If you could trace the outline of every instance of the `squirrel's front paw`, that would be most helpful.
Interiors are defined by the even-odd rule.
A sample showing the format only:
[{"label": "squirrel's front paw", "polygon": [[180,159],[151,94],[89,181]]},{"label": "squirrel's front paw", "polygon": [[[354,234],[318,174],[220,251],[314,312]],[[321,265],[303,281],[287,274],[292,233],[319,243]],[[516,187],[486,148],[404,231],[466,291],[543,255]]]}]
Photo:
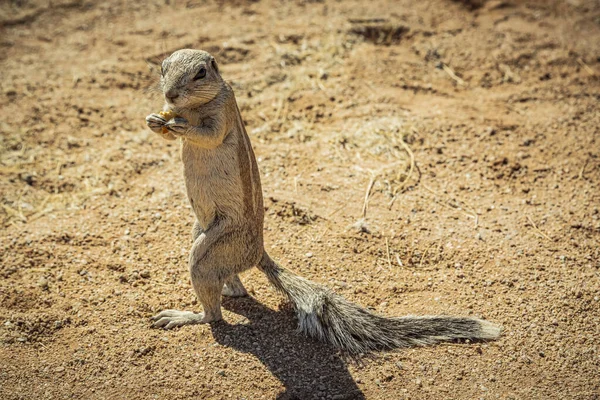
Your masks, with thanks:
[{"label": "squirrel's front paw", "polygon": [[149,128],[153,131],[157,133],[162,133],[162,129],[165,125],[167,122],[163,117],[156,113],[155,113],[148,115],[146,118],[146,123]]},{"label": "squirrel's front paw", "polygon": [[171,132],[176,135],[185,135],[187,132],[189,128],[189,124],[187,120],[183,118],[179,117],[177,117],[168,121],[164,126]]}]

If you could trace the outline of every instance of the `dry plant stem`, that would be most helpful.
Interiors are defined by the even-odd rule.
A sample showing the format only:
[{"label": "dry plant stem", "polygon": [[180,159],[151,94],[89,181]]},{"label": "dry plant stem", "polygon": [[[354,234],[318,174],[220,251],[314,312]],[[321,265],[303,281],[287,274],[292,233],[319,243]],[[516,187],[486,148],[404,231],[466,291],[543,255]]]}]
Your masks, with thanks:
[{"label": "dry plant stem", "polygon": [[332,212],[326,217],[329,218],[330,218],[336,214],[340,211],[347,207],[346,203]]},{"label": "dry plant stem", "polygon": [[22,192],[19,196],[17,203],[18,205],[18,212],[20,216],[25,219],[25,222],[27,219],[23,213],[22,208]]},{"label": "dry plant stem", "polygon": [[49,195],[44,199],[39,207],[37,207],[35,212],[29,216],[29,222],[30,222],[39,218],[50,212],[54,211],[54,207],[45,208],[46,203],[47,203],[51,196]]},{"label": "dry plant stem", "polygon": [[374,87],[370,83],[366,82],[365,81],[365,85],[373,94],[377,94],[377,92]]},{"label": "dry plant stem", "polygon": [[299,238],[301,234],[302,234],[310,227],[307,225],[303,227],[296,233],[296,238]]},{"label": "dry plant stem", "polygon": [[322,239],[324,235],[329,229],[328,227],[324,227],[326,228],[319,234],[315,240],[317,242],[318,242]]},{"label": "dry plant stem", "polygon": [[596,75],[595,71],[584,62],[582,58],[578,58],[577,61],[586,71],[589,75],[594,76]]},{"label": "dry plant stem", "polygon": [[396,256],[396,260],[398,264],[400,267],[404,267],[404,266],[401,260],[399,255],[398,254],[394,255]]},{"label": "dry plant stem", "polygon": [[290,98],[293,94],[293,90],[290,90],[290,91],[286,93],[281,96],[280,104],[276,113],[276,115],[273,121],[278,123],[283,114],[283,121],[285,121],[286,115],[287,114],[288,102],[286,102],[286,99]]},{"label": "dry plant stem", "polygon": [[390,240],[386,237],[385,241],[386,245],[387,259],[389,268],[393,267],[392,266],[390,254],[389,241]]},{"label": "dry plant stem", "polygon": [[15,174],[24,173],[26,170],[17,167],[16,165],[21,165],[32,164],[30,163],[17,163],[19,164],[15,164],[15,166],[0,166],[0,174],[7,174],[5,175],[11,174]]},{"label": "dry plant stem", "polygon": [[406,184],[410,179],[412,176],[415,169],[415,159],[414,154],[410,148],[405,142],[401,137],[399,141],[401,145],[409,155],[410,161],[409,171],[406,178],[403,182],[402,186],[401,186],[395,190],[397,191],[402,190],[406,185]]},{"label": "dry plant stem", "polygon": [[365,219],[366,217],[368,207],[369,197],[373,186],[377,178],[377,175],[371,172],[371,176],[365,195],[365,197],[362,210],[362,218]]},{"label": "dry plant stem", "polygon": [[433,247],[435,243],[433,243],[427,247],[421,258],[419,265],[419,269],[423,268],[422,267],[423,262],[425,257],[429,250]]},{"label": "dry plant stem", "polygon": [[27,222],[27,218],[16,210],[11,207],[7,205],[3,204],[2,206],[8,214],[12,215],[17,218],[26,223]]},{"label": "dry plant stem", "polygon": [[578,175],[578,179],[583,179],[584,177],[584,175],[585,169],[589,161],[589,158],[587,158],[582,167]]},{"label": "dry plant stem", "polygon": [[327,92],[327,91],[326,87],[322,84],[323,83],[317,80],[316,83],[317,85],[322,91]]},{"label": "dry plant stem", "polygon": [[551,241],[552,239],[541,231],[537,226],[530,216],[527,215],[527,218],[530,223],[536,232],[542,236],[544,238]]},{"label": "dry plant stem", "polygon": [[391,209],[399,193],[406,187],[412,176],[415,169],[415,159],[414,154],[410,148],[401,137],[399,141],[401,145],[408,154],[410,159],[409,171],[402,183],[402,184],[395,188],[394,191],[393,196],[391,200],[388,204],[388,209]]},{"label": "dry plant stem", "polygon": [[462,86],[466,85],[465,84],[465,83],[461,78],[457,76],[451,68],[445,64],[442,64],[443,70],[458,84]]}]

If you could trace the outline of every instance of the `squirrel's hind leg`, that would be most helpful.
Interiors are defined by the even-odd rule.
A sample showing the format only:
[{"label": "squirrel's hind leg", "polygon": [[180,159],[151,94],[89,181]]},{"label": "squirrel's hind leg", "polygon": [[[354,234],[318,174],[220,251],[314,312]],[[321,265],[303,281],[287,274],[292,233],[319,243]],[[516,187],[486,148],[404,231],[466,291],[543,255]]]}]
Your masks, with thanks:
[{"label": "squirrel's hind leg", "polygon": [[204,313],[193,313],[188,311],[166,310],[153,317],[155,327],[171,328],[191,324],[208,323],[222,319],[221,306],[221,295],[226,284],[225,294],[231,293],[237,296],[245,295],[246,291],[236,274],[245,270],[256,264],[258,257],[262,252],[250,230],[238,229],[227,229],[220,225],[216,225],[204,232],[195,229],[199,234],[192,247],[189,263],[192,284],[198,298],[204,309]]},{"label": "squirrel's hind leg", "polygon": [[[225,281],[223,277],[231,274],[227,265],[227,260],[222,259],[220,248],[223,243],[223,236],[217,233],[207,237],[206,233],[201,231],[197,222],[193,230],[193,234],[196,238],[192,247],[189,262],[189,267],[192,284],[198,298],[204,309],[204,313],[194,313],[189,311],[169,310],[164,310],[152,318],[154,327],[161,327],[167,329],[194,324],[208,323],[222,319],[221,308],[221,294]],[[215,231],[219,233],[219,228],[215,226]]]},{"label": "squirrel's hind leg", "polygon": [[152,318],[154,327],[160,327],[169,329],[186,325],[210,323],[222,319],[221,306],[221,292],[224,286],[224,282],[214,273],[204,274],[201,268],[191,267],[191,280],[197,296],[205,311],[201,313],[196,313],[188,311],[170,310],[164,310]]}]

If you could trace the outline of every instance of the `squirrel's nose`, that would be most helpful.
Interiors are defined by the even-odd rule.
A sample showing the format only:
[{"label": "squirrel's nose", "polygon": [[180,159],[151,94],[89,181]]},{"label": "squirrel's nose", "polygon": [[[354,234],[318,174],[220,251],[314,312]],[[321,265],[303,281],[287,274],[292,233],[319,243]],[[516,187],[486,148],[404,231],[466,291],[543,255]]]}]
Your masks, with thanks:
[{"label": "squirrel's nose", "polygon": [[176,99],[179,95],[176,90],[172,89],[169,89],[165,94],[166,98],[172,101]]}]

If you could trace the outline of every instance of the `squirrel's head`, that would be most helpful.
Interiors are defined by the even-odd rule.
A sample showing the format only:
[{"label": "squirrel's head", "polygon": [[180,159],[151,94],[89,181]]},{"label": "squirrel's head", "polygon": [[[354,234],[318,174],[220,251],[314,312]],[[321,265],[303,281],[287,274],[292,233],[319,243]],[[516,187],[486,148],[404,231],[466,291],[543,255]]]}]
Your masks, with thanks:
[{"label": "squirrel's head", "polygon": [[165,59],[162,63],[160,85],[166,101],[174,110],[180,109],[193,108],[207,103],[214,99],[220,92],[224,83],[219,73],[218,66],[213,56],[206,52],[199,50],[183,49],[175,52]]}]

